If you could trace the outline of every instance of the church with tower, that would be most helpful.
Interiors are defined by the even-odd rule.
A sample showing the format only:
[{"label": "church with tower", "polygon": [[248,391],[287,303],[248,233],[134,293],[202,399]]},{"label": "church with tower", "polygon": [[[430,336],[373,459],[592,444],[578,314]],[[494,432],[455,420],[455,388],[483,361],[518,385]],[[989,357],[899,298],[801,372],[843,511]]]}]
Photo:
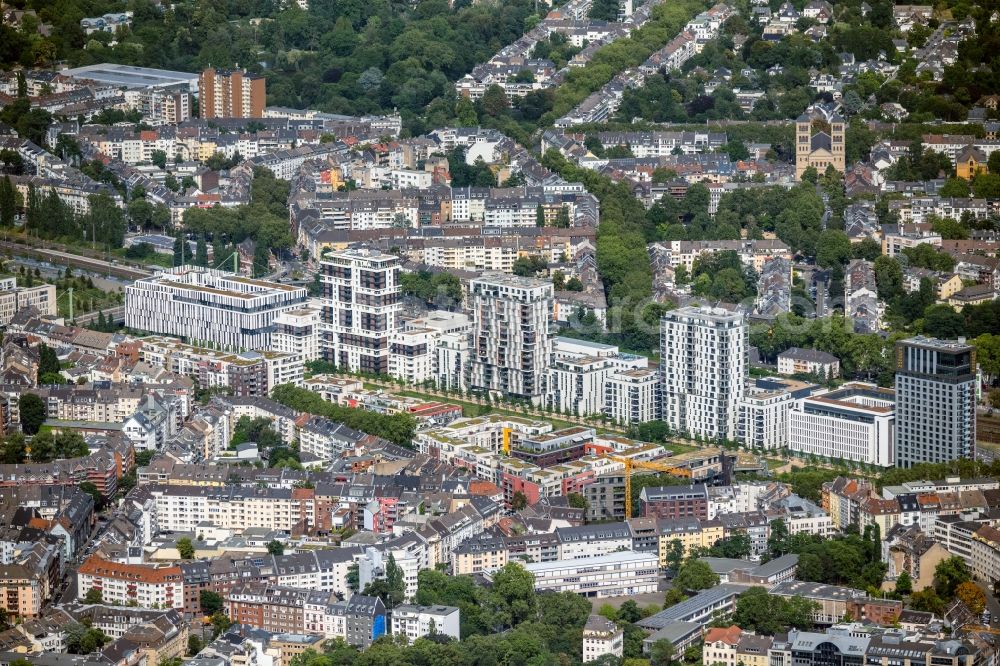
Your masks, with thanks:
[{"label": "church with tower", "polygon": [[821,113],[808,111],[796,119],[796,179],[801,180],[803,173],[811,166],[821,175],[825,172],[828,166],[832,166],[840,173],[845,173],[845,143],[846,123],[841,115],[833,115],[828,118]]}]

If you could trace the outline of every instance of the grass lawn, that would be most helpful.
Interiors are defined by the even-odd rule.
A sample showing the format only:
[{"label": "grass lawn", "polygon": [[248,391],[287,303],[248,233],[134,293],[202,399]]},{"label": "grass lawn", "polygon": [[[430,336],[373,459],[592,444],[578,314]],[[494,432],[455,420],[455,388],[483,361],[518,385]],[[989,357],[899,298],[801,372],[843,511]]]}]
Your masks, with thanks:
[{"label": "grass lawn", "polygon": [[[421,398],[426,400],[444,402],[461,406],[463,410],[463,416],[472,417],[487,414],[498,414],[545,421],[551,423],[555,429],[574,427],[578,424],[545,416],[535,416],[514,410],[499,408],[495,406],[487,406],[451,397],[444,398],[411,390],[391,390],[396,394],[409,397]],[[596,426],[592,426],[599,430]]]},{"label": "grass lawn", "polygon": [[671,441],[664,444],[664,447],[671,451],[675,455],[698,450],[706,447],[700,447],[680,442]]}]

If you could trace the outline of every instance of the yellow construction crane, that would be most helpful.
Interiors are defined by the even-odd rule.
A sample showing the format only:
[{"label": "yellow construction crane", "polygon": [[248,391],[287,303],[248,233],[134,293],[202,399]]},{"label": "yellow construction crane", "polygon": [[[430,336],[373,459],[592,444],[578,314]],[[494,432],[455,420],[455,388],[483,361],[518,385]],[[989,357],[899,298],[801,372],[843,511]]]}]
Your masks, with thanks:
[{"label": "yellow construction crane", "polygon": [[626,519],[632,518],[631,477],[633,469],[637,469],[670,474],[685,478],[692,478],[692,473],[690,469],[657,462],[636,460],[605,453],[602,457],[624,464],[625,470],[625,509]]}]

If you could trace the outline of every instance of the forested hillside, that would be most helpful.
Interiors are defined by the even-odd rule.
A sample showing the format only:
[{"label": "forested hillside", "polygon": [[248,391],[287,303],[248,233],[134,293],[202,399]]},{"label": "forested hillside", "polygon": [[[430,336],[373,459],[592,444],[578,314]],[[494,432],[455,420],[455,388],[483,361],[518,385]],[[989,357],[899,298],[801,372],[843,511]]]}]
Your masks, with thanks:
[{"label": "forested hillside", "polygon": [[[533,23],[534,3],[526,0],[471,5],[468,0],[458,0],[452,10],[446,0],[423,0],[415,4],[385,0],[355,0],[315,1],[304,11],[294,3],[265,0],[182,0],[159,7],[148,0],[111,1],[103,0],[14,0],[11,5],[36,11],[40,21],[53,25],[49,38],[0,26],[0,66],[46,66],[65,59],[72,65],[114,62],[195,72],[209,65],[224,67],[239,65],[267,75],[269,104],[316,108],[335,113],[356,114],[386,112],[396,108],[405,113],[419,113],[436,100],[445,101],[448,118],[453,114],[454,103],[450,83],[518,37]],[[79,25],[80,19],[128,9],[135,12],[132,30],[117,37],[103,32],[85,36]]]}]

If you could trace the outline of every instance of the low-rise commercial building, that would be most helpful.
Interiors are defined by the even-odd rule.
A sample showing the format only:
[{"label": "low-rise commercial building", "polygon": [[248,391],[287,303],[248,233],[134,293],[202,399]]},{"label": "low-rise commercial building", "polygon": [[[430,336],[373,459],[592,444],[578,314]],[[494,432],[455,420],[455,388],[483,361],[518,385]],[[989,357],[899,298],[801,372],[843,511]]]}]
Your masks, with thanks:
[{"label": "low-rise commercial building", "polygon": [[[572,592],[587,597],[602,597],[643,594],[657,591],[659,576],[659,560],[655,554],[626,551],[611,554],[564,561],[529,563],[523,566],[534,576],[536,591]],[[486,572],[487,579],[492,579],[492,572]]]}]

